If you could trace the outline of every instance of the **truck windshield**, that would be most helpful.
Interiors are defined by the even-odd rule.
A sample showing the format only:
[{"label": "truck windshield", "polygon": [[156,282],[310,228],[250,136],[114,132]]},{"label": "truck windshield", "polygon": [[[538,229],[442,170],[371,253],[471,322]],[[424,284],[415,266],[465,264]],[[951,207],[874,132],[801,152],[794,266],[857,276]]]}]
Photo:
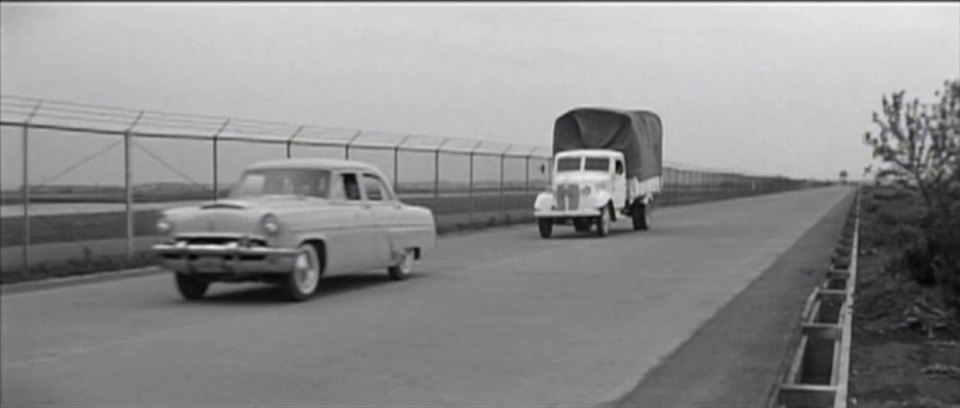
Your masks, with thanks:
[{"label": "truck windshield", "polygon": [[565,158],[560,158],[557,162],[557,172],[579,171],[580,167],[581,157],[569,157]]},{"label": "truck windshield", "polygon": [[589,171],[601,171],[605,172],[609,170],[609,158],[585,158],[584,170]]},{"label": "truck windshield", "polygon": [[240,181],[231,189],[230,198],[246,198],[270,195],[287,195],[310,196],[321,198],[328,198],[330,172],[325,170],[301,169],[259,169],[245,172]]}]

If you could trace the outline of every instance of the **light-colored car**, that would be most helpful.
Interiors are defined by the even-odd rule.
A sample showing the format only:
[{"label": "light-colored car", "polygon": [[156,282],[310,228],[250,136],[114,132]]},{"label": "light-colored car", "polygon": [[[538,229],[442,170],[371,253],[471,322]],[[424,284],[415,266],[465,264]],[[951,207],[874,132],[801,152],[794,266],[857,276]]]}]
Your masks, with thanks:
[{"label": "light-colored car", "polygon": [[290,299],[304,301],[316,292],[322,276],[386,268],[388,277],[399,280],[408,276],[423,252],[435,246],[436,232],[434,217],[429,209],[400,203],[383,173],[375,167],[358,161],[321,159],[284,159],[257,163],[247,168],[226,199],[197,206],[166,210],[157,223],[158,232],[170,238],[152,248],[162,266],[174,272],[179,293],[186,299],[201,299],[212,282],[260,281],[280,284]]}]

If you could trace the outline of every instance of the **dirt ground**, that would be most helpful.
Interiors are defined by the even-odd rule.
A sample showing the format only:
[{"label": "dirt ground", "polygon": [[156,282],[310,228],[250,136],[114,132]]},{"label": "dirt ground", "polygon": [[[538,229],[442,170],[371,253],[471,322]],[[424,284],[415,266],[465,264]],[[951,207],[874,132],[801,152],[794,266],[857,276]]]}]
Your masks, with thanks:
[{"label": "dirt ground", "polygon": [[857,290],[854,309],[852,358],[849,407],[960,407],[960,319],[957,312],[944,305],[937,288],[918,284],[895,259],[905,241],[896,237],[910,237],[903,230],[916,223],[915,198],[873,188],[864,188],[861,198],[861,235]]}]

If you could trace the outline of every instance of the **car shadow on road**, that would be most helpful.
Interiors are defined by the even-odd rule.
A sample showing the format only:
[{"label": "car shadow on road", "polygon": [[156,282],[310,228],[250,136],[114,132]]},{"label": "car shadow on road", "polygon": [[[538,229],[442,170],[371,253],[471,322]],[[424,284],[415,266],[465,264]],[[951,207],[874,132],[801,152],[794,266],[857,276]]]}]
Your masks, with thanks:
[{"label": "car shadow on road", "polygon": [[[375,273],[371,272],[355,274],[334,276],[322,278],[316,293],[308,302],[319,301],[325,298],[388,284],[400,284],[420,278],[424,274],[412,274],[404,281],[399,282],[391,280],[383,273]],[[268,284],[259,284],[259,285],[242,288],[226,292],[210,294],[201,301],[206,303],[227,304],[248,304],[267,303],[290,304],[279,286]]]}]

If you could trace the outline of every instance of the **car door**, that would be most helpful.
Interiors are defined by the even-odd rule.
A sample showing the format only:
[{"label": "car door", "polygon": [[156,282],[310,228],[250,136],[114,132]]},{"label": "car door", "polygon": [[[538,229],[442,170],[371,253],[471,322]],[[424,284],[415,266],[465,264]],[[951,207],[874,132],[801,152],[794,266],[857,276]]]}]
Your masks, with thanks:
[{"label": "car door", "polygon": [[626,180],[624,163],[622,159],[616,158],[614,164],[613,189],[614,202],[618,208],[626,205],[627,195],[627,182]]},{"label": "car door", "polygon": [[377,227],[377,236],[374,242],[374,248],[377,252],[374,256],[379,266],[389,265],[394,260],[394,251],[399,250],[393,247],[393,233],[398,219],[401,206],[394,198],[384,182],[378,175],[371,173],[362,173],[362,183],[366,199]]},{"label": "car door", "polygon": [[335,179],[331,187],[331,205],[341,208],[339,219],[327,233],[328,263],[328,272],[334,273],[353,272],[371,267],[371,242],[376,238],[376,223],[369,205],[363,197],[359,176],[356,172],[348,171],[342,171],[335,174]]}]

